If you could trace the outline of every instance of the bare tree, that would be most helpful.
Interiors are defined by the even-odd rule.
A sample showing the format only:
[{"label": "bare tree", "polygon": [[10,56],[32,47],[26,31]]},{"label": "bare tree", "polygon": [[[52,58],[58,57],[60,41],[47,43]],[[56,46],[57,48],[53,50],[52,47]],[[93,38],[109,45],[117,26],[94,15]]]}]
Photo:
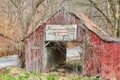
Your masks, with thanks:
[{"label": "bare tree", "polygon": [[18,34],[18,32],[16,32],[16,28],[14,26],[15,31],[14,29],[14,32],[19,35],[20,38],[19,37],[19,43],[18,47],[19,49],[18,53],[19,61],[19,65],[20,67],[24,67],[25,65],[25,48],[24,41],[23,43],[20,39],[23,38],[26,34],[27,36],[27,34],[30,24],[31,23],[36,12],[36,10],[40,4],[41,4],[43,0],[8,0],[9,4],[10,7],[11,5],[12,9],[9,8],[11,7],[7,8],[9,9],[8,13],[10,21],[9,20],[9,24],[11,24],[10,22],[11,20],[13,24],[17,24],[17,28],[18,26],[20,30],[21,28],[22,33],[21,31],[21,34]]},{"label": "bare tree", "polygon": [[[93,6],[96,10],[97,9],[98,12],[101,13],[104,18],[107,22],[108,25],[111,25],[109,27],[113,34],[113,37],[120,37],[120,0],[106,0],[105,2],[107,6],[101,6],[101,5],[96,2],[98,1],[90,0],[89,1]],[[107,10],[103,10],[100,8],[105,7],[106,9]]]}]

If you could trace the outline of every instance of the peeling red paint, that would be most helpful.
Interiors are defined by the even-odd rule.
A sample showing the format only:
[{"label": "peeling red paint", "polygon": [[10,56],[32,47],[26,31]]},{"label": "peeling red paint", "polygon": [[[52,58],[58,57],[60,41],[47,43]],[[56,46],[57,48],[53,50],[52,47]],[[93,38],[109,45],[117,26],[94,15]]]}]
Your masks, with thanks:
[{"label": "peeling red paint", "polygon": [[[44,46],[43,47],[44,39],[43,41],[44,37],[44,27],[43,29],[44,25],[41,26],[43,27],[41,27],[32,34],[31,34],[29,39],[28,40],[27,48],[26,61],[26,69],[31,71],[35,71],[39,72],[42,71],[42,56],[41,55],[43,54],[43,50]],[[39,33],[40,31],[40,35]]]},{"label": "peeling red paint", "polygon": [[[113,42],[107,42],[100,39],[95,33],[91,32],[90,31],[91,35],[90,33],[91,39],[91,44],[93,47],[94,55],[95,53],[96,57],[100,64],[96,64],[98,63],[94,60],[92,62],[92,57],[88,57],[90,58],[90,61],[88,60],[90,62],[86,63],[86,67],[88,67],[88,70],[87,68],[88,72],[86,72],[90,74],[88,75],[96,75],[99,71],[100,73],[101,74],[103,78],[111,79],[113,78],[117,78],[117,80],[119,80],[120,78],[120,44]],[[88,66],[89,64],[89,68]]]}]

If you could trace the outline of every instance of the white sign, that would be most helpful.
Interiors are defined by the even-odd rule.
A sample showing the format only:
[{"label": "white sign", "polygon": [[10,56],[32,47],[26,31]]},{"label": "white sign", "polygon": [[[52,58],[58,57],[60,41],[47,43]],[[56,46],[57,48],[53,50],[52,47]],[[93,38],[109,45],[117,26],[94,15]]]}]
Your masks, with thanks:
[{"label": "white sign", "polygon": [[76,40],[77,26],[78,25],[46,25],[46,41],[69,41]]}]

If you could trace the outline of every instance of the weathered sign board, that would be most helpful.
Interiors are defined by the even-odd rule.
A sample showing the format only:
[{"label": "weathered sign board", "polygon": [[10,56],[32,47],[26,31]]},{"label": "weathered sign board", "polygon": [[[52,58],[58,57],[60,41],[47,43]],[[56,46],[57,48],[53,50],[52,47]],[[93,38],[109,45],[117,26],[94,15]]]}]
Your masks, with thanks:
[{"label": "weathered sign board", "polygon": [[46,25],[46,41],[71,41],[76,40],[77,26],[78,25]]}]

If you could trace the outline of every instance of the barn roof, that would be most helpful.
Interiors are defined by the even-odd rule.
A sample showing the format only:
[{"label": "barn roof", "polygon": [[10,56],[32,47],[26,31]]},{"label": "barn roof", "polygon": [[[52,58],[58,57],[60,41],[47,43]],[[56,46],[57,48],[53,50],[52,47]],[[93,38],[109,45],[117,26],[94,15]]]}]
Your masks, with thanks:
[{"label": "barn roof", "polygon": [[[67,12],[77,17],[86,27],[88,29],[93,32],[103,40],[107,42],[115,42],[120,43],[120,39],[119,38],[115,38],[111,37],[104,31],[98,26],[90,19],[82,13],[81,12],[78,16],[77,14],[78,13],[76,13],[64,8]],[[32,33],[40,27],[40,25],[41,25],[46,22],[47,22],[47,20],[51,18],[53,16],[59,11],[62,9],[59,7],[58,10],[56,10],[49,14],[49,13],[46,15],[42,16],[40,21],[39,22],[35,27],[34,25],[34,29],[31,29],[31,26],[29,30],[28,29],[28,34],[26,35],[27,36],[22,39],[23,40],[24,40],[29,37]]]},{"label": "barn roof", "polygon": [[84,23],[86,27],[93,32],[103,40],[107,42],[115,42],[120,43],[120,39],[118,38],[114,38],[110,36],[103,30],[98,26],[90,19],[82,13],[78,16],[83,23],[83,25]]}]

